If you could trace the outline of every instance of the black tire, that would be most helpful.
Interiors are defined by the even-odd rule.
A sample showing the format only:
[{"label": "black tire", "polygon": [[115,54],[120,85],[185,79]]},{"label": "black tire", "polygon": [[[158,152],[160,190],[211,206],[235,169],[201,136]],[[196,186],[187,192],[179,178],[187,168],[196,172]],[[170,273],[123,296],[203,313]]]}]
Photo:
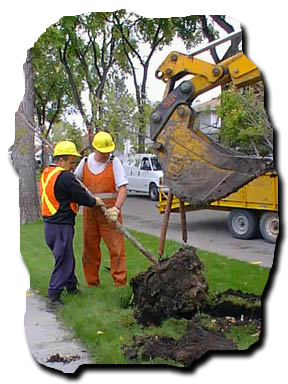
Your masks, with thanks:
[{"label": "black tire", "polygon": [[263,213],[260,219],[259,225],[259,229],[262,236],[267,242],[272,243],[276,243],[279,231],[279,217],[277,212],[267,212]]},{"label": "black tire", "polygon": [[228,226],[229,230],[234,237],[240,239],[248,240],[256,237],[258,229],[258,216],[252,211],[241,209],[235,209],[230,212],[228,219]]},{"label": "black tire", "polygon": [[149,196],[152,201],[158,201],[159,199],[159,193],[158,188],[155,183],[151,183],[149,187]]}]

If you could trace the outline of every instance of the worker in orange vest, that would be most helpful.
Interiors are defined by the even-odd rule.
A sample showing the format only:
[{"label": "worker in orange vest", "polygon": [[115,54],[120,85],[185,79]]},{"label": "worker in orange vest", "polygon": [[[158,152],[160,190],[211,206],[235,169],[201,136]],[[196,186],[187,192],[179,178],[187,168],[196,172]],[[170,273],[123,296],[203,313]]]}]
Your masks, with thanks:
[{"label": "worker in orange vest", "polygon": [[66,288],[67,292],[71,294],[81,293],[77,287],[78,281],[75,275],[75,261],[73,247],[75,217],[78,210],[78,205],[96,207],[104,204],[100,198],[93,198],[80,184],[71,170],[74,170],[77,157],[81,156],[77,151],[75,144],[69,141],[62,141],[57,144],[54,149],[53,158],[54,164],[45,168],[41,176],[40,187],[41,205],[41,209],[44,222],[46,243],[53,253],[55,261],[55,265],[50,279],[48,291],[49,301],[52,304],[63,304],[60,298],[62,291]]},{"label": "worker in orange vest", "polygon": [[84,207],[83,212],[83,255],[82,259],[85,278],[87,282],[88,287],[100,285],[99,272],[101,257],[100,243],[102,238],[103,239],[110,253],[110,270],[115,286],[125,286],[127,279],[127,272],[125,256],[124,240],[123,236],[114,224],[118,220],[122,225],[122,218],[121,209],[125,201],[127,194],[127,187],[128,181],[122,164],[118,158],[110,155],[115,150],[115,145],[111,136],[108,132],[101,131],[96,133],[93,139],[92,144],[94,151],[87,158],[82,159],[75,171],[76,176],[81,179],[90,192],[101,198],[107,209],[105,214],[99,209]]}]

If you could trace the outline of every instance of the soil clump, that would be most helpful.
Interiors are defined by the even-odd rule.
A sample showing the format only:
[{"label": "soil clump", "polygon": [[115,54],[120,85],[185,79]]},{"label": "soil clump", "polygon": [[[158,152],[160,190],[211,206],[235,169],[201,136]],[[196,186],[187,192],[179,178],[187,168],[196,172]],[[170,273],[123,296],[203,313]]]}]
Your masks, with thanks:
[{"label": "soil clump", "polygon": [[135,362],[141,360],[148,361],[157,357],[166,360],[171,360],[181,364],[186,367],[190,367],[193,362],[209,351],[216,350],[237,350],[236,344],[231,340],[227,338],[222,334],[208,329],[206,327],[202,326],[199,320],[192,320],[188,322],[187,331],[185,335],[176,340],[170,337],[160,336],[134,337],[132,345],[124,348],[125,357]]},{"label": "soil clump", "polygon": [[186,247],[178,250],[171,258],[162,260],[157,264],[152,266],[146,271],[135,276],[130,283],[132,287],[134,296],[133,303],[136,306],[135,317],[142,325],[160,325],[166,317],[180,317],[191,316],[201,309],[206,302],[208,291],[208,284],[202,273],[203,265],[196,253],[194,247]]}]

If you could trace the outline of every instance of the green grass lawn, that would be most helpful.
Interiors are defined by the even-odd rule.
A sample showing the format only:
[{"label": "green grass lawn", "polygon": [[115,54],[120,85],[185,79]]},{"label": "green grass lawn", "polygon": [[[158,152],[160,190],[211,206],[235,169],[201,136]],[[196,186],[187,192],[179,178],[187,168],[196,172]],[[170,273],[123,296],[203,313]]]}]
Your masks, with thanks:
[{"label": "green grass lawn", "polygon": [[[153,334],[169,336],[178,338],[186,332],[186,320],[167,319],[161,327],[143,327],[139,326],[133,316],[133,309],[129,304],[132,293],[131,287],[114,287],[112,278],[106,267],[109,267],[109,255],[105,245],[102,246],[103,252],[100,274],[101,286],[87,289],[81,265],[82,244],[82,228],[81,215],[76,220],[74,244],[74,249],[76,260],[76,274],[79,281],[82,294],[78,296],[63,295],[64,307],[59,311],[59,315],[63,321],[86,346],[92,360],[96,364],[131,364],[125,359],[121,346],[132,344],[132,337]],[[204,273],[208,281],[210,296],[230,288],[261,295],[263,291],[269,276],[269,269],[231,259],[205,251],[198,250],[197,252],[205,267]],[[30,286],[42,295],[47,296],[48,283],[54,262],[53,256],[45,242],[43,225],[42,220],[38,222],[21,226],[21,253],[27,265],[30,275]],[[151,264],[131,243],[126,240],[126,259],[128,271],[128,281],[136,274],[147,269]],[[257,340],[253,336],[255,329],[246,328],[238,330],[237,334],[230,335],[238,345],[240,349],[245,349]],[[157,255],[158,249],[158,238],[138,232],[130,231],[152,254]],[[179,249],[180,244],[172,241],[167,241],[165,246],[166,256],[171,256]],[[149,364],[168,364],[158,359],[149,362]],[[178,364],[169,361],[170,366]]]}]

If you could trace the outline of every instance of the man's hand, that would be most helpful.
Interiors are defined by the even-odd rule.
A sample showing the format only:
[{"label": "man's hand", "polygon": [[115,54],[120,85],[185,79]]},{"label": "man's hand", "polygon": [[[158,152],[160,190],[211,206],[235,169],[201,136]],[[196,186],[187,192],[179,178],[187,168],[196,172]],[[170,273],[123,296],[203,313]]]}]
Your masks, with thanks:
[{"label": "man's hand", "polygon": [[107,209],[105,213],[105,216],[108,222],[113,223],[115,223],[117,221],[120,211],[117,207],[114,207]]},{"label": "man's hand", "polygon": [[95,196],[94,197],[96,200],[95,208],[96,207],[104,206],[105,208],[105,205],[101,198]]}]

